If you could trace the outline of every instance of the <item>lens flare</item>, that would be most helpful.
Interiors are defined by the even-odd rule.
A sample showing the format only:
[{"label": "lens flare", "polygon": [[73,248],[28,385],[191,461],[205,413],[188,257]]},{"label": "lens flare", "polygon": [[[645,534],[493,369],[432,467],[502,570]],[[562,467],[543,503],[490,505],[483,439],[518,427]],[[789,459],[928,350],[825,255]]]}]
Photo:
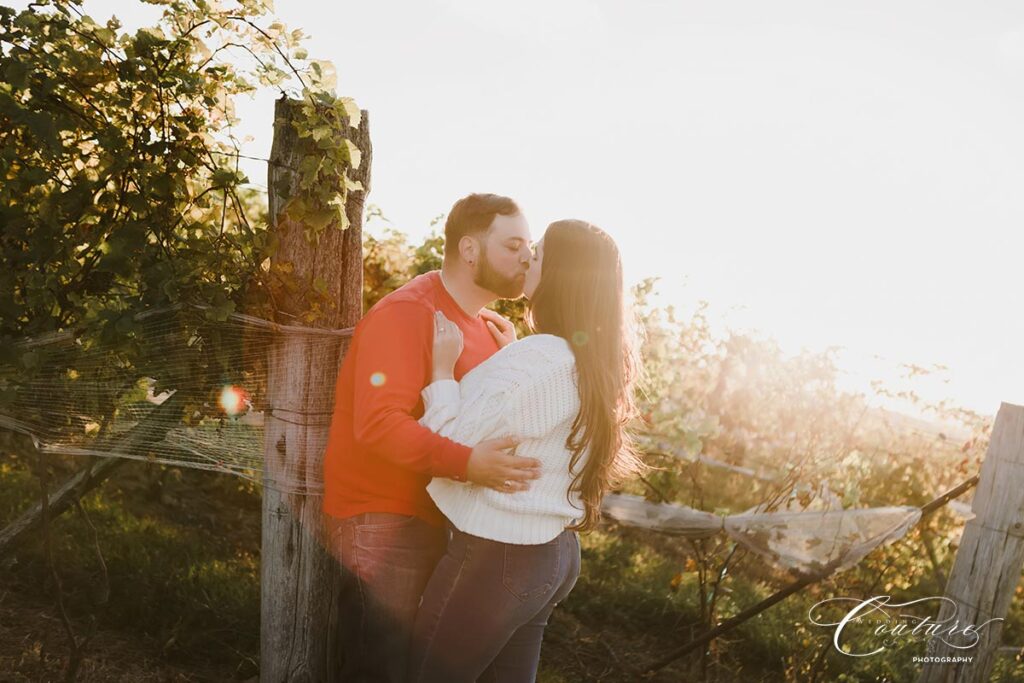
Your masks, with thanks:
[{"label": "lens flare", "polygon": [[244,389],[230,385],[224,386],[220,395],[219,404],[226,414],[233,417],[243,412],[247,409],[247,402],[248,396]]},{"label": "lens flare", "polygon": [[370,384],[375,387],[380,387],[384,385],[386,381],[386,375],[382,372],[376,372],[370,375]]}]

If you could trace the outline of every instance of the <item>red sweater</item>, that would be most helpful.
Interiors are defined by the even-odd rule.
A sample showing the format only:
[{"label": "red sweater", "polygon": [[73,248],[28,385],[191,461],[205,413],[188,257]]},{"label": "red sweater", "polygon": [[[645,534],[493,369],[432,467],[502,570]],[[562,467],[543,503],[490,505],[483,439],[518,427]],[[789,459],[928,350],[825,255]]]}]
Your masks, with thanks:
[{"label": "red sweater", "polygon": [[439,526],[444,520],[424,488],[433,476],[463,480],[471,449],[434,433],[417,423],[424,411],[419,392],[431,381],[434,311],[439,310],[461,328],[465,348],[455,367],[456,380],[499,349],[482,319],[467,315],[444,288],[437,270],[419,276],[379,301],[357,325],[337,379],[332,420],[324,460],[324,513],[341,519],[365,512],[390,512],[417,516]]}]

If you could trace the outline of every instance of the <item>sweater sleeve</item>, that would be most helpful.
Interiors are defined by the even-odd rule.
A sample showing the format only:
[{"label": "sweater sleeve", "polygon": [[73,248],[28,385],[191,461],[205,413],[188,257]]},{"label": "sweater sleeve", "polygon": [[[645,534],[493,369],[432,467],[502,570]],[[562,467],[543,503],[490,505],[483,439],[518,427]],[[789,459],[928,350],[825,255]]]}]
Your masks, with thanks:
[{"label": "sweater sleeve", "polygon": [[419,423],[434,432],[440,432],[446,424],[456,418],[460,409],[460,389],[457,381],[450,379],[433,382],[422,390],[421,395],[425,409],[424,415],[420,418]]},{"label": "sweater sleeve", "polygon": [[421,389],[429,378],[432,343],[432,317],[428,307],[413,302],[396,302],[366,317],[360,330],[360,339],[355,360],[353,415],[354,436],[357,442],[374,454],[407,468],[433,476],[450,478],[463,481],[471,448],[438,435],[419,423],[411,416],[419,401]]}]

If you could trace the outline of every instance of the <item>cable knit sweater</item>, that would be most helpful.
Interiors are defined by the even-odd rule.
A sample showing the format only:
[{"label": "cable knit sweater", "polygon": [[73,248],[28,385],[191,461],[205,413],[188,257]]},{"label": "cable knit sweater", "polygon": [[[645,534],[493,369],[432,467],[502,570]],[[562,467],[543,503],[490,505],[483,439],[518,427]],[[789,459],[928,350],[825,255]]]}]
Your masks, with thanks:
[{"label": "cable knit sweater", "polygon": [[[580,406],[573,353],[565,339],[554,335],[536,334],[510,344],[462,376],[461,381],[443,380],[429,384],[422,393],[426,410],[419,423],[442,435],[470,447],[485,439],[511,436],[521,442],[515,453],[541,461],[541,476],[530,483],[529,490],[506,494],[470,483],[435,477],[426,488],[430,496],[455,527],[468,534],[512,544],[542,544],[554,539],[565,527],[582,518],[583,506],[576,493],[567,495],[572,479],[568,469],[571,455],[565,444]],[[585,465],[582,457],[576,468]]]}]

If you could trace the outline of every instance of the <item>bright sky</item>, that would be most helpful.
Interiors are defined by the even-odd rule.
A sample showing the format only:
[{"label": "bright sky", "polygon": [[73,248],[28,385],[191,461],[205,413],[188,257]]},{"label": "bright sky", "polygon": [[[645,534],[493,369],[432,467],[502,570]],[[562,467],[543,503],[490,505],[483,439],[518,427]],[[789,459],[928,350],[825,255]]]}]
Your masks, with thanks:
[{"label": "bright sky", "polygon": [[[565,217],[583,218],[604,227],[620,244],[629,281],[660,275],[660,301],[686,309],[707,298],[719,329],[758,329],[792,352],[841,345],[848,386],[862,389],[872,377],[892,378],[897,362],[947,365],[940,382],[921,387],[932,398],[950,397],[983,413],[994,413],[1001,401],[1024,404],[1024,313],[1019,266],[1024,248],[1024,5],[1017,2],[729,2],[721,0],[670,2],[423,0],[403,3],[365,0],[358,2],[278,2],[277,14],[289,28],[305,29],[311,56],[332,60],[339,69],[339,94],[353,96],[370,114],[374,149],[372,202],[415,241],[460,196],[476,190],[512,195],[523,205],[536,239],[550,221]],[[253,157],[270,153],[273,92],[239,108]],[[130,27],[153,15],[153,8],[135,3],[89,0],[85,8],[98,21],[114,13]],[[265,169],[255,162],[246,169],[254,181],[265,185]]]}]

